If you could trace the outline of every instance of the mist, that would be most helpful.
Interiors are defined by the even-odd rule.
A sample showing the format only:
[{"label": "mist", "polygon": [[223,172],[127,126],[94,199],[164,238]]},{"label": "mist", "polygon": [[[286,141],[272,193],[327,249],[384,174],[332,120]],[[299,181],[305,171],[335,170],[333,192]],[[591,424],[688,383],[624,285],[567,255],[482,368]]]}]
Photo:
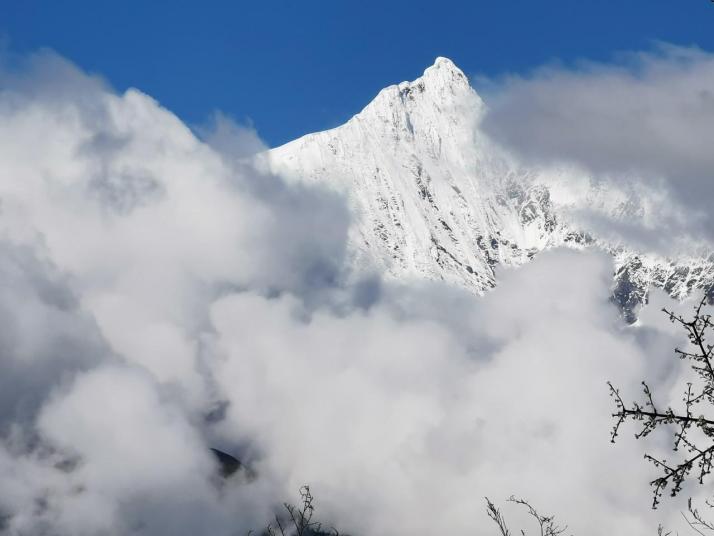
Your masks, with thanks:
[{"label": "mist", "polygon": [[[349,269],[347,236],[354,217],[344,197],[323,188],[293,184],[255,170],[245,158],[264,147],[254,130],[219,116],[198,135],[150,97],[133,88],[121,94],[52,52],[41,52],[0,75],[0,367],[0,530],[9,534],[242,534],[265,526],[284,501],[294,501],[299,485],[311,484],[323,523],[350,534],[490,534],[483,496],[500,500],[517,493],[565,520],[576,535],[652,533],[660,521],[678,523],[681,500],[651,512],[648,482],[656,471],[641,459],[641,445],[632,440],[610,445],[612,406],[605,382],[609,379],[634,394],[643,378],[667,394],[679,378],[671,350],[683,339],[656,310],[670,299],[655,293],[636,326],[626,326],[609,298],[613,268],[610,256],[597,251],[552,250],[521,269],[499,272],[500,286],[482,298],[441,283],[401,283]],[[249,468],[224,481],[210,447],[234,454]],[[652,437],[650,448],[668,448],[662,437]]]}]

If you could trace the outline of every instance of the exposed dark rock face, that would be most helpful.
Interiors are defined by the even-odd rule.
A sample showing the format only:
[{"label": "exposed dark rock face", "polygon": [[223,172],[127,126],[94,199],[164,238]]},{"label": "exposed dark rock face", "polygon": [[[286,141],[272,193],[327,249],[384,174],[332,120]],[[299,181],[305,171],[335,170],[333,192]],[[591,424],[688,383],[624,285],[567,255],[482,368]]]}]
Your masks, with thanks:
[{"label": "exposed dark rock face", "polygon": [[220,474],[224,478],[228,478],[234,474],[243,467],[242,463],[235,457],[227,453],[215,448],[210,448],[211,451],[218,461]]}]

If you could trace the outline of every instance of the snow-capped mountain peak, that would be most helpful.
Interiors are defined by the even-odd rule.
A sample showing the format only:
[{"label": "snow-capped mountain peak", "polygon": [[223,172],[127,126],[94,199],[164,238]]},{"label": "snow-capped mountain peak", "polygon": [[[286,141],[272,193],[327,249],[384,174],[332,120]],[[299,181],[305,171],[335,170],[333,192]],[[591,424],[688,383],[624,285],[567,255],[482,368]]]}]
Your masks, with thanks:
[{"label": "snow-capped mountain peak", "polygon": [[397,85],[399,92],[407,96],[428,101],[435,105],[445,104],[459,98],[465,92],[472,91],[466,76],[449,58],[438,57],[432,66],[428,67],[421,77],[412,82],[405,81]]},{"label": "snow-capped mountain peak", "polygon": [[432,66],[428,67],[420,78],[410,82],[406,81],[383,88],[369,106],[384,100],[397,99],[408,99],[418,101],[427,102],[435,106],[445,105],[457,99],[466,92],[472,91],[466,76],[449,58],[438,57]]},{"label": "snow-capped mountain peak", "polygon": [[484,103],[470,86],[464,73],[446,58],[440,58],[418,79],[385,88],[359,113],[341,127],[303,137],[271,151],[265,156],[272,171],[296,180],[318,181],[348,193],[359,221],[353,230],[355,262],[378,267],[394,277],[444,279],[479,292],[495,285],[494,266],[499,263],[520,264],[549,243],[548,232],[554,225],[545,189],[529,187],[516,170],[496,155],[496,151],[476,129]]},{"label": "snow-capped mountain peak", "polygon": [[467,77],[450,59],[439,57],[418,79],[385,87],[364,109],[339,128],[307,135],[259,156],[260,165],[291,180],[320,182],[348,194],[357,219],[350,236],[355,264],[375,268],[400,279],[421,278],[445,280],[480,293],[496,284],[496,265],[521,265],[546,248],[562,245],[577,247],[596,245],[614,253],[618,272],[613,294],[630,320],[650,285],[660,286],[679,297],[696,287],[709,286],[714,279],[714,266],[710,260],[697,259],[694,271],[691,259],[679,262],[635,252],[619,244],[611,245],[568,222],[551,198],[551,187],[538,173],[525,169],[487,139],[478,128],[485,109],[483,101],[470,86]]}]

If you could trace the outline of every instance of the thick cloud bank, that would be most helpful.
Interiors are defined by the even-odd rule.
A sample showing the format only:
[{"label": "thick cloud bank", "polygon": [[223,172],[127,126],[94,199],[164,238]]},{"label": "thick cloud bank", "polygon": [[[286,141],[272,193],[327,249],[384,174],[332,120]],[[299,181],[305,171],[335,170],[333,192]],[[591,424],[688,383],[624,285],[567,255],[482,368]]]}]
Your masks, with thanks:
[{"label": "thick cloud bank", "polygon": [[714,54],[694,48],[685,48],[662,44],[651,52],[623,54],[616,63],[604,64],[584,62],[574,67],[558,66],[545,67],[526,77],[513,76],[485,83],[490,110],[482,126],[489,135],[530,162],[547,165],[565,163],[581,166],[603,183],[654,191],[654,196],[665,200],[656,217],[665,220],[656,233],[665,233],[669,241],[696,236],[714,244],[711,202],[714,197],[714,153],[711,149],[712,127],[714,123]]},{"label": "thick cloud bank", "polygon": [[[219,118],[206,144],[154,100],[133,89],[120,96],[51,53],[27,59],[21,74],[4,72],[0,85],[0,531],[9,534],[106,535],[233,535],[264,526],[282,500],[292,500],[300,484],[312,484],[321,518],[347,532],[372,535],[417,534],[491,534],[482,497],[503,498],[515,492],[567,520],[575,534],[648,534],[671,513],[650,511],[648,481],[654,473],[641,459],[640,445],[625,440],[613,447],[609,443],[611,405],[604,382],[610,378],[632,394],[643,376],[667,395],[673,382],[671,349],[681,338],[647,309],[639,326],[626,328],[608,299],[612,268],[607,256],[554,250],[519,271],[502,273],[502,284],[482,300],[443,285],[401,286],[351,272],[345,267],[345,246],[350,217],[342,200],[329,192],[284,184],[279,178],[261,175],[240,162],[259,146],[254,136]],[[254,472],[221,480],[210,446],[238,455]]]}]

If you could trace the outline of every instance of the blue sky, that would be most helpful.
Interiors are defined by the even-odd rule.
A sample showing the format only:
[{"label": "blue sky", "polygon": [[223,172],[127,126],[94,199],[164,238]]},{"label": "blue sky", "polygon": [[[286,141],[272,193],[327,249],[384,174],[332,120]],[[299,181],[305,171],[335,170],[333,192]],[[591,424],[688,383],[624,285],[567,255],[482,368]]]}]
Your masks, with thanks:
[{"label": "blue sky", "polygon": [[656,40],[714,50],[714,4],[706,0],[678,0],[422,1],[276,1],[242,2],[128,1],[124,2],[5,0],[0,8],[0,32],[9,51],[22,54],[48,46],[86,70],[103,75],[118,91],[133,86],[151,95],[191,125],[201,124],[215,110],[223,111],[240,122],[251,120],[263,139],[272,147],[308,132],[336,126],[358,111],[385,85],[417,77],[438,55],[451,57],[467,74],[494,76],[510,72],[524,73],[544,63],[555,61],[571,62],[583,58],[608,62],[617,51],[649,49]]}]

